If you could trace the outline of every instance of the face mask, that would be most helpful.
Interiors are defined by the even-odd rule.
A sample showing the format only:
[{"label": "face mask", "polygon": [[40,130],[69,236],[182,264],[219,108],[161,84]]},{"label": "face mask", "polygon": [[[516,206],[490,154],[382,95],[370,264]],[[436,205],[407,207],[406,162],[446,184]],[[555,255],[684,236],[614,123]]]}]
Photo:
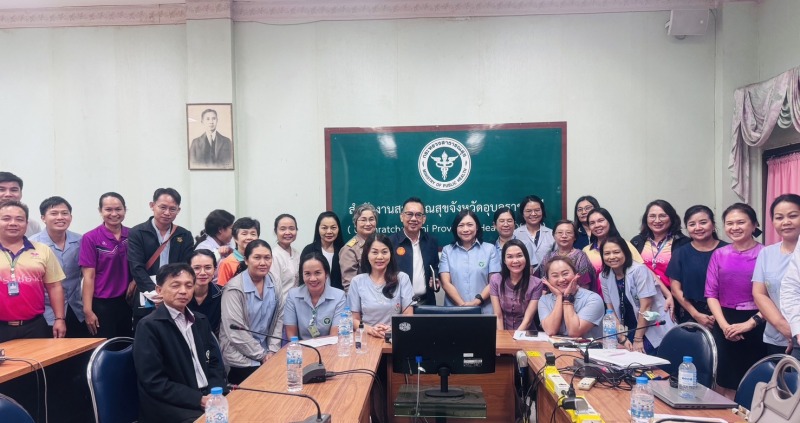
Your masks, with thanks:
[{"label": "face mask", "polygon": [[645,320],[649,322],[653,322],[659,319],[660,317],[660,313],[652,311],[649,311],[641,313]]}]

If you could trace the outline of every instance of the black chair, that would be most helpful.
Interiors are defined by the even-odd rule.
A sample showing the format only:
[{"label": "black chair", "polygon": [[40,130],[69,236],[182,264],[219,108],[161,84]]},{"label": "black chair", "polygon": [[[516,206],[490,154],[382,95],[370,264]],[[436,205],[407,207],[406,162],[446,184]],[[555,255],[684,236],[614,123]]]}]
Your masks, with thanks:
[{"label": "black chair", "polygon": [[658,366],[663,370],[673,376],[677,376],[678,368],[683,361],[683,356],[692,356],[694,364],[697,370],[697,382],[709,388],[715,385],[718,359],[718,352],[712,335],[708,329],[703,326],[693,322],[686,322],[675,327],[666,334],[659,347],[656,355],[661,358],[670,361],[669,365]]},{"label": "black chair", "polygon": [[0,422],[7,423],[34,423],[34,420],[30,414],[19,404],[13,399],[0,393]]},{"label": "black chair", "polygon": [[137,386],[137,378],[134,365],[133,354],[133,339],[126,337],[118,337],[106,341],[95,349],[90,358],[87,368],[87,376],[96,423],[129,423],[138,421],[138,410],[139,404]]},{"label": "black chair", "polygon": [[[735,395],[734,401],[745,408],[750,409],[755,388],[758,382],[769,382],[773,375],[775,368],[782,358],[787,356],[783,354],[772,354],[760,360],[750,367],[741,380]],[[792,392],[796,392],[798,388],[798,380],[800,377],[796,372],[789,372],[785,374],[785,379],[787,386]]]}]

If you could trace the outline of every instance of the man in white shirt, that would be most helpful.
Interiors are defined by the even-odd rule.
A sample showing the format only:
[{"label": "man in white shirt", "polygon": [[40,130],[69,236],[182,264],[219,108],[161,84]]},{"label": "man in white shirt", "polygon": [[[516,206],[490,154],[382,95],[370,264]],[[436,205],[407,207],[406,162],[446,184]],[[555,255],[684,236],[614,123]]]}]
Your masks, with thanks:
[{"label": "man in white shirt", "polygon": [[205,109],[201,115],[201,122],[206,129],[203,134],[192,141],[190,148],[190,163],[192,168],[233,169],[232,140],[222,135],[217,132],[218,116],[216,110],[212,109]]},{"label": "man in white shirt", "polygon": [[418,298],[418,304],[436,305],[435,294],[438,290],[434,280],[439,266],[438,243],[435,237],[431,236],[423,229],[426,219],[425,206],[419,198],[411,197],[404,202],[401,217],[401,221],[403,225],[403,231],[394,233],[390,235],[399,269],[410,277],[415,298]]}]

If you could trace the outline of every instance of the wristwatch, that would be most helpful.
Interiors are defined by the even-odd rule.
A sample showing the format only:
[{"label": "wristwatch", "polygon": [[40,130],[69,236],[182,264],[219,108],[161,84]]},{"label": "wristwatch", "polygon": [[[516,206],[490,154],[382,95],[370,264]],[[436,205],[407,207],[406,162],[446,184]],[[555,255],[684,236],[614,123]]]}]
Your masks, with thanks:
[{"label": "wristwatch", "polygon": [[565,302],[574,303],[575,301],[575,295],[573,294],[563,295],[563,301]]},{"label": "wristwatch", "polygon": [[481,294],[476,294],[475,299],[479,300],[480,304],[483,305],[484,301],[483,296],[482,298]]},{"label": "wristwatch", "polygon": [[764,320],[760,315],[756,314],[751,317],[752,319],[756,324],[756,326],[759,326],[765,322],[765,318]]}]

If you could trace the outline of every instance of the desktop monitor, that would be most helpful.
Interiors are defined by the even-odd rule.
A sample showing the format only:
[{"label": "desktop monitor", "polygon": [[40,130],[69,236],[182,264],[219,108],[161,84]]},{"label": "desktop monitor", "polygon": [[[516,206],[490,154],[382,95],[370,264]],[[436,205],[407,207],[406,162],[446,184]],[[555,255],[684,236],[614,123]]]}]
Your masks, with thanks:
[{"label": "desktop monitor", "polygon": [[[416,374],[420,365],[426,374],[438,374],[440,378],[440,389],[429,390],[424,393],[429,397],[460,397],[464,395],[463,390],[448,388],[448,378],[450,374],[479,374],[495,372],[497,318],[493,315],[396,315],[392,317],[392,361],[395,373]],[[420,357],[419,365],[416,357]]]},{"label": "desktop monitor", "polygon": [[420,315],[424,314],[427,315],[450,314],[469,315],[477,315],[482,314],[482,310],[480,306],[442,306],[420,305],[414,308],[414,315]]}]

